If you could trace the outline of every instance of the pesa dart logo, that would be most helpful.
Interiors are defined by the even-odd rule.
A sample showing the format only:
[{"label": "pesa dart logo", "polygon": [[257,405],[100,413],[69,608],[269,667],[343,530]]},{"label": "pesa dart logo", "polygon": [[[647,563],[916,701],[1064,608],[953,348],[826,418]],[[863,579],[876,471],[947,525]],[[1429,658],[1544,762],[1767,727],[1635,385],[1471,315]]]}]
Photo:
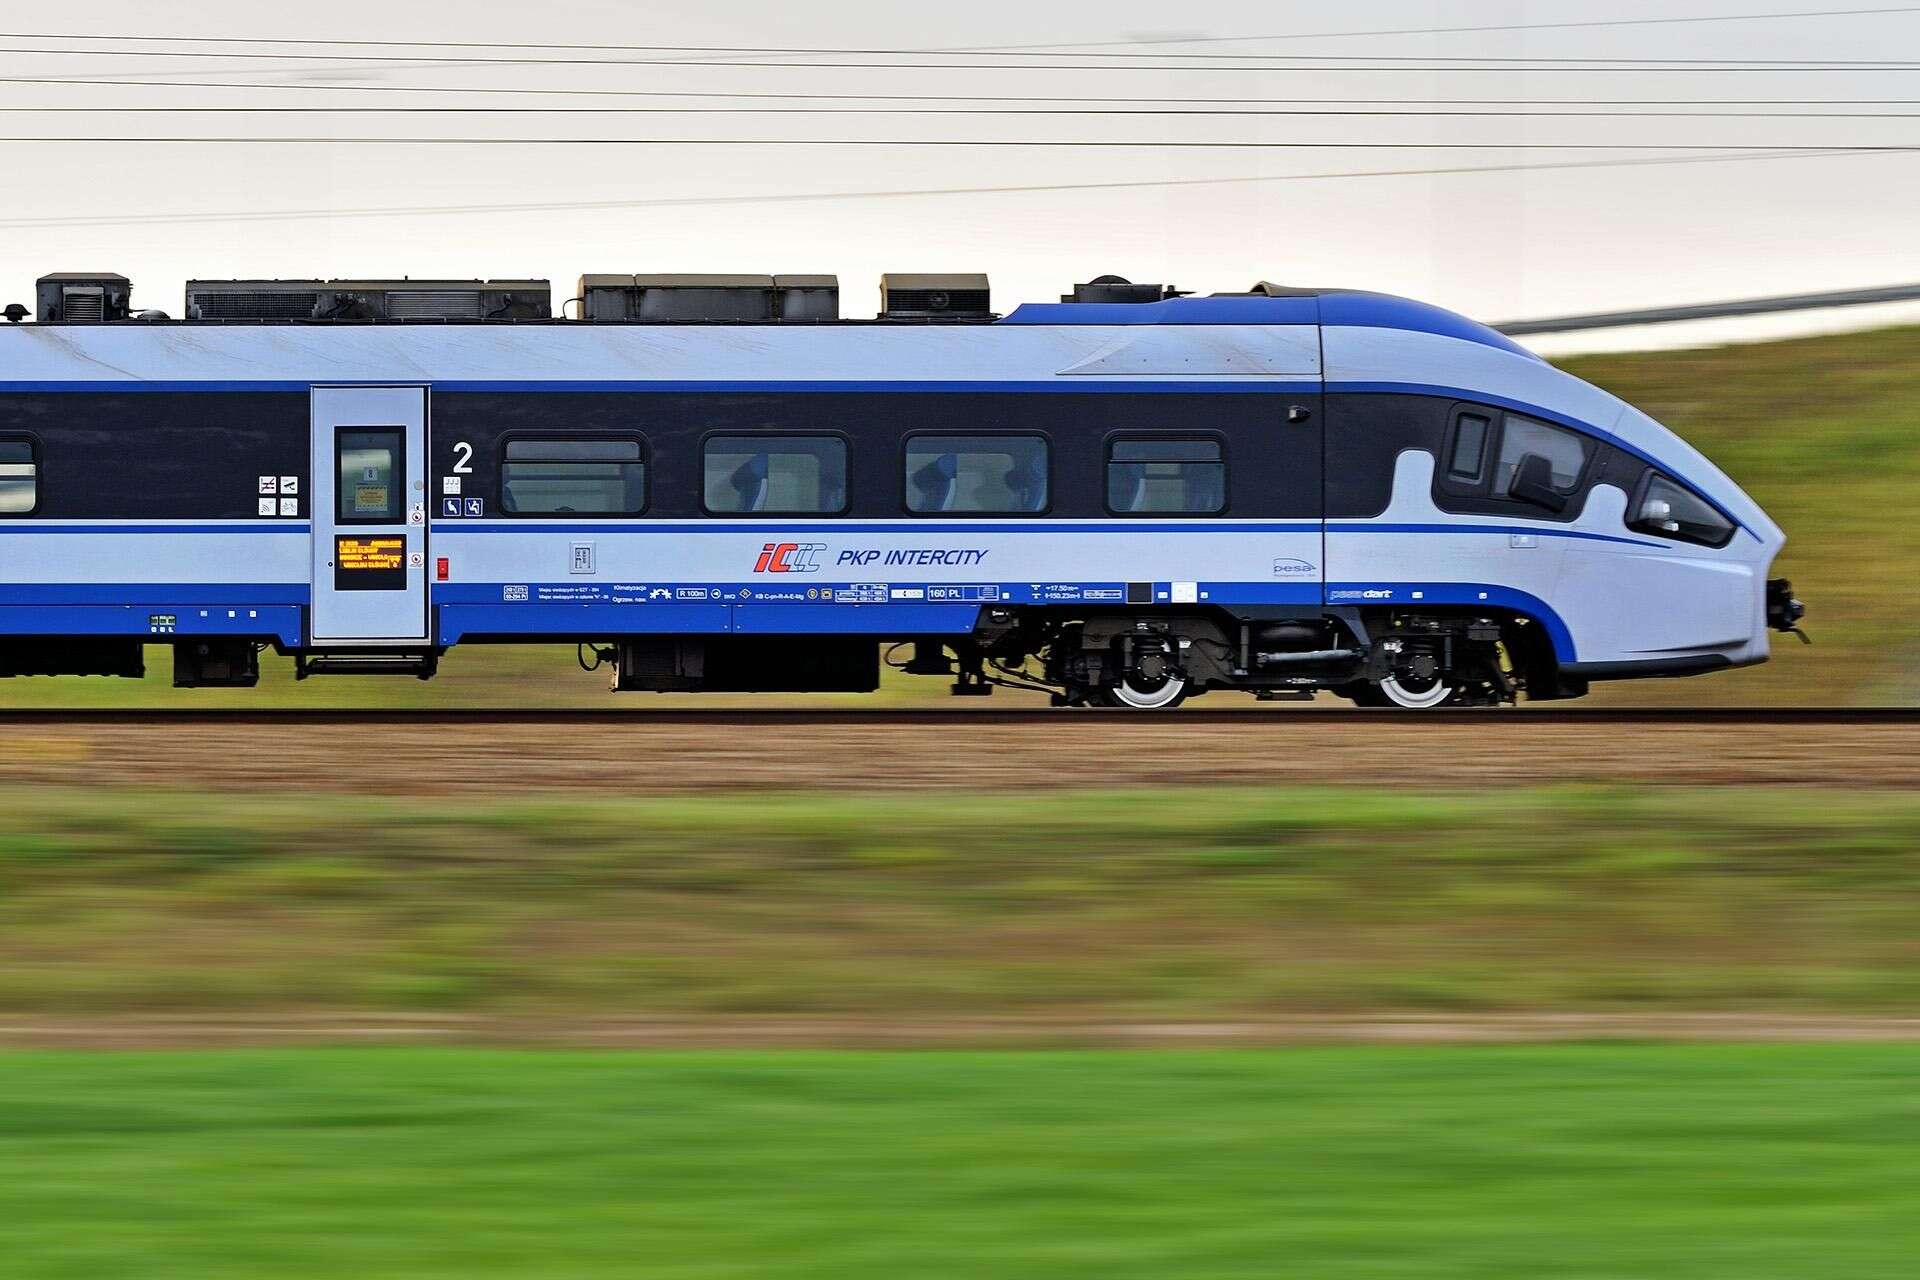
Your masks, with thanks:
[{"label": "pesa dart logo", "polygon": [[820,571],[821,567],[815,558],[825,548],[825,544],[806,544],[784,542],[765,544],[754,566],[754,573],[810,573]]}]

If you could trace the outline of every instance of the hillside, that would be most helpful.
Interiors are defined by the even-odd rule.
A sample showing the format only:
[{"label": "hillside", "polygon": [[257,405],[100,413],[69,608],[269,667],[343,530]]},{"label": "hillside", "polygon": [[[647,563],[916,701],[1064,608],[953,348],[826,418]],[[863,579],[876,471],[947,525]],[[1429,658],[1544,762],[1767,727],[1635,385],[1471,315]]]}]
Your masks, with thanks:
[{"label": "hillside", "polygon": [[[1589,704],[1750,705],[1920,703],[1920,578],[1920,528],[1910,514],[1920,497],[1920,327],[1710,349],[1592,356],[1568,360],[1565,367],[1634,403],[1691,439],[1763,503],[1789,533],[1789,544],[1776,572],[1791,578],[1810,610],[1811,649],[1783,637],[1775,662],[1758,669],[1681,681],[1600,686]],[[295,686],[288,661],[268,656],[258,690],[172,690],[166,651],[149,649],[150,677],[143,682],[61,679],[0,681],[0,706],[419,706],[606,705],[605,675],[580,672],[572,648],[454,649],[435,681],[327,679]],[[943,702],[947,694],[941,681],[900,677],[879,695],[887,701]],[[765,705],[765,699],[635,696],[631,707]],[[868,705],[872,699],[828,695],[794,699],[808,705]],[[1208,707],[1239,705],[1238,699],[1209,699]],[[997,705],[1022,700],[1002,690]]]}]

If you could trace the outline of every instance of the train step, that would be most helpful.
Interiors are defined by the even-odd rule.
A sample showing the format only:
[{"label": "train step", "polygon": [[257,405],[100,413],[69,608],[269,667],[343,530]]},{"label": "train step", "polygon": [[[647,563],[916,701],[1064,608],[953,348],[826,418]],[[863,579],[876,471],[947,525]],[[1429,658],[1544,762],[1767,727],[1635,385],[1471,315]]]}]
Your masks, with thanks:
[{"label": "train step", "polygon": [[330,652],[296,655],[295,668],[296,680],[321,675],[388,676],[411,676],[425,681],[436,673],[439,654],[435,651],[415,652],[369,651],[365,652]]}]

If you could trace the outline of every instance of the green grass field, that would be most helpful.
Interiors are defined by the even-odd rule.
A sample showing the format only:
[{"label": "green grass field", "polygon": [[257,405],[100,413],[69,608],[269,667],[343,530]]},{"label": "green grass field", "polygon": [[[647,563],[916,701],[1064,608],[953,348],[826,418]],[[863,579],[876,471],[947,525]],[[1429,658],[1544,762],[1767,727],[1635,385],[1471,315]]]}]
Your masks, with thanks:
[{"label": "green grass field", "polygon": [[1198,787],[1167,790],[651,798],[362,799],[320,794],[203,797],[186,791],[0,789],[0,1012],[84,1018],[133,1012],[438,1011],[547,1022],[575,1017],[977,1017],[1202,1019],[1310,1012],[1640,1010],[1904,1013],[1920,1010],[1920,954],[1913,931],[1920,890],[1920,796],[1897,792],[1559,787],[1484,794]]},{"label": "green grass field", "polygon": [[[1776,571],[1791,578],[1812,609],[1809,624],[1818,646],[1807,650],[1784,637],[1778,660],[1762,668],[1691,680],[1599,686],[1590,704],[1751,705],[1920,704],[1920,644],[1912,621],[1920,614],[1920,522],[1904,518],[1920,488],[1920,329],[1906,328],[1702,350],[1583,357],[1565,362],[1572,371],[1634,403],[1696,444],[1759,500],[1787,530],[1790,544]],[[261,687],[251,690],[172,690],[168,651],[151,647],[147,680],[27,679],[0,681],[0,706],[529,706],[608,705],[605,675],[580,672],[572,648],[455,648],[433,682],[331,678],[295,684],[289,660],[267,656]],[[880,696],[786,698],[802,706],[945,701],[946,683],[935,679],[890,676]],[[627,695],[615,703],[633,708],[728,705],[728,699]],[[998,703],[1035,700],[1002,690]],[[1202,705],[1253,705],[1223,696]]]},{"label": "green grass field", "polygon": [[651,1054],[421,1050],[0,1055],[0,1257],[9,1280],[539,1277],[665,1280],[944,1277],[1238,1280],[1308,1277],[1905,1280],[1920,1254],[1918,1051],[1909,1046],[1571,1046],[1544,1048],[1405,1048],[1221,1052]]}]

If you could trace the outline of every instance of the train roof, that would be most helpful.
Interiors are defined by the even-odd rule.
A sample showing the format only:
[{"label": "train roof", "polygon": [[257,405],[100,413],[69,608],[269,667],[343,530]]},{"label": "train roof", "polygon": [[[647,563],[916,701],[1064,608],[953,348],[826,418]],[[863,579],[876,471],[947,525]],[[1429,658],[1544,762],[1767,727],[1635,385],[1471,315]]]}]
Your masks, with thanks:
[{"label": "train roof", "polygon": [[1445,308],[1392,294],[1346,289],[1278,289],[1266,285],[1267,292],[1180,297],[1145,303],[1022,303],[997,323],[1051,325],[1312,325],[1403,330],[1461,339],[1537,359],[1526,348],[1491,327]]}]

